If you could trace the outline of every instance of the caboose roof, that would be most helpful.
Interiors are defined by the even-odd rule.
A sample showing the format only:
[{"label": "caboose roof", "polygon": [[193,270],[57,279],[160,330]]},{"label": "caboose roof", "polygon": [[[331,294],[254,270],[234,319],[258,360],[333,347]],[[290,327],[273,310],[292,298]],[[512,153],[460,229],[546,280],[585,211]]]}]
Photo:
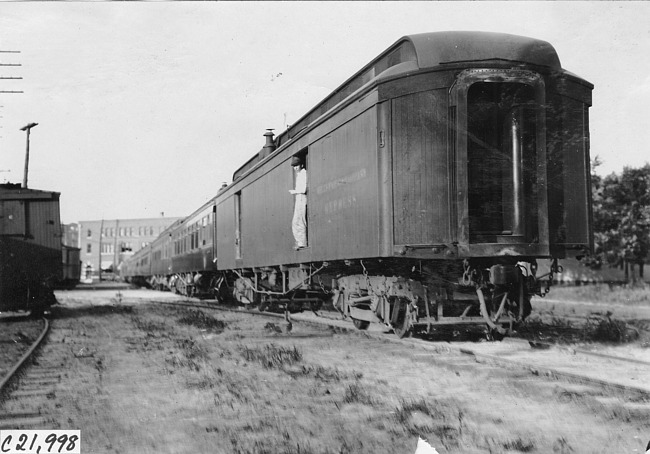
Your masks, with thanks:
[{"label": "caboose roof", "polygon": [[45,200],[59,200],[60,192],[47,191],[24,188],[17,184],[0,184],[0,200],[26,200],[30,199]]}]

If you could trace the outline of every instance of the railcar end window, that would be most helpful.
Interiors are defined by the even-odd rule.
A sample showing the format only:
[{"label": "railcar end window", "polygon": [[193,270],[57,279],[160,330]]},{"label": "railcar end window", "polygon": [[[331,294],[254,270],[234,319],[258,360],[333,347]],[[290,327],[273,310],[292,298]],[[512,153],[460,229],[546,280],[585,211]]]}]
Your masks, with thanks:
[{"label": "railcar end window", "polygon": [[527,206],[526,200],[534,200],[537,192],[536,126],[535,88],[527,84],[512,82],[478,82],[470,85],[467,96],[467,166],[470,242],[530,241],[536,237],[537,213],[533,206]]}]

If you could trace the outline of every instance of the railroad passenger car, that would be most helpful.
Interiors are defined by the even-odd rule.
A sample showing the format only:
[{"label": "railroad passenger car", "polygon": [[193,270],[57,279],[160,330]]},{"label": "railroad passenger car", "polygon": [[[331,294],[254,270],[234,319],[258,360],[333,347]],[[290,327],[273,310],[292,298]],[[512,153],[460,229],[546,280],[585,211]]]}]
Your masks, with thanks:
[{"label": "railroad passenger car", "polygon": [[120,265],[120,272],[122,277],[128,281],[140,286],[150,286],[152,281],[151,253],[152,249],[152,245],[145,245]]},{"label": "railroad passenger car", "polygon": [[216,273],[217,269],[214,237],[215,233],[214,218],[215,204],[214,200],[210,200],[186,218],[181,221],[177,226],[173,226],[169,235],[171,241],[170,248],[172,252],[171,257],[171,267],[175,277],[171,284],[172,288],[179,293],[195,296],[202,294]]},{"label": "railroad passenger car", "polygon": [[173,253],[172,246],[172,236],[181,220],[175,222],[161,233],[159,237],[154,240],[151,244],[151,278],[149,284],[152,288],[159,290],[170,290],[170,278],[173,273],[171,258]]},{"label": "railroad passenger car", "polygon": [[[194,271],[223,278],[212,290],[231,293],[239,303],[256,305],[315,303],[328,299],[361,330],[373,321],[384,324],[403,337],[413,328],[444,324],[486,323],[493,332],[503,334],[505,326],[524,319],[530,311],[530,296],[547,293],[558,259],[586,254],[592,247],[590,196],[588,111],[593,85],[563,69],[554,48],[548,42],[520,36],[481,32],[438,32],[403,37],[354,75],[277,138],[268,131],[266,146],[233,174],[233,182],[203,208],[214,206],[213,245],[190,243],[187,249],[173,251],[181,255],[207,247],[216,261]],[[307,201],[308,247],[295,250],[291,227],[294,177],[290,161],[297,156],[306,164],[308,178]],[[549,260],[551,275],[537,276],[537,260]]]},{"label": "railroad passenger car", "polygon": [[21,188],[20,184],[1,184],[0,189],[0,311],[15,311],[22,310],[40,314],[55,301],[53,291],[54,286],[62,281],[62,253],[59,202],[60,193],[55,192]]}]

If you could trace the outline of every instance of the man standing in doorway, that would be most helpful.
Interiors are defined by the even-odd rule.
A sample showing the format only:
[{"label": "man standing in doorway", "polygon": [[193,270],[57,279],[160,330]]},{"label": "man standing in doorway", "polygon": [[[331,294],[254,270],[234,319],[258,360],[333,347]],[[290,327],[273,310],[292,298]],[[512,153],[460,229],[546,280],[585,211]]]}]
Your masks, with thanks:
[{"label": "man standing in doorway", "polygon": [[307,247],[307,225],[306,221],[307,199],[306,195],[307,187],[307,174],[304,159],[298,156],[293,156],[291,160],[291,165],[296,173],[295,184],[295,189],[288,191],[295,196],[295,203],[294,214],[292,222],[292,229],[295,240],[295,251]]}]

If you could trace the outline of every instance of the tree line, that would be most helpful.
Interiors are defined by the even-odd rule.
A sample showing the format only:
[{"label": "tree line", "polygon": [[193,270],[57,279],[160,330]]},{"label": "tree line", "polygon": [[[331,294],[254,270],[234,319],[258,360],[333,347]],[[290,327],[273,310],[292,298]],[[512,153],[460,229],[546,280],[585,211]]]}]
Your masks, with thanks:
[{"label": "tree line", "polygon": [[594,254],[584,260],[590,267],[597,268],[606,265],[619,267],[625,271],[626,280],[632,282],[643,278],[644,265],[650,251],[650,163],[639,168],[625,167],[620,174],[613,173],[603,177],[594,173],[602,163],[596,155],[591,164],[591,183],[593,206]]}]

